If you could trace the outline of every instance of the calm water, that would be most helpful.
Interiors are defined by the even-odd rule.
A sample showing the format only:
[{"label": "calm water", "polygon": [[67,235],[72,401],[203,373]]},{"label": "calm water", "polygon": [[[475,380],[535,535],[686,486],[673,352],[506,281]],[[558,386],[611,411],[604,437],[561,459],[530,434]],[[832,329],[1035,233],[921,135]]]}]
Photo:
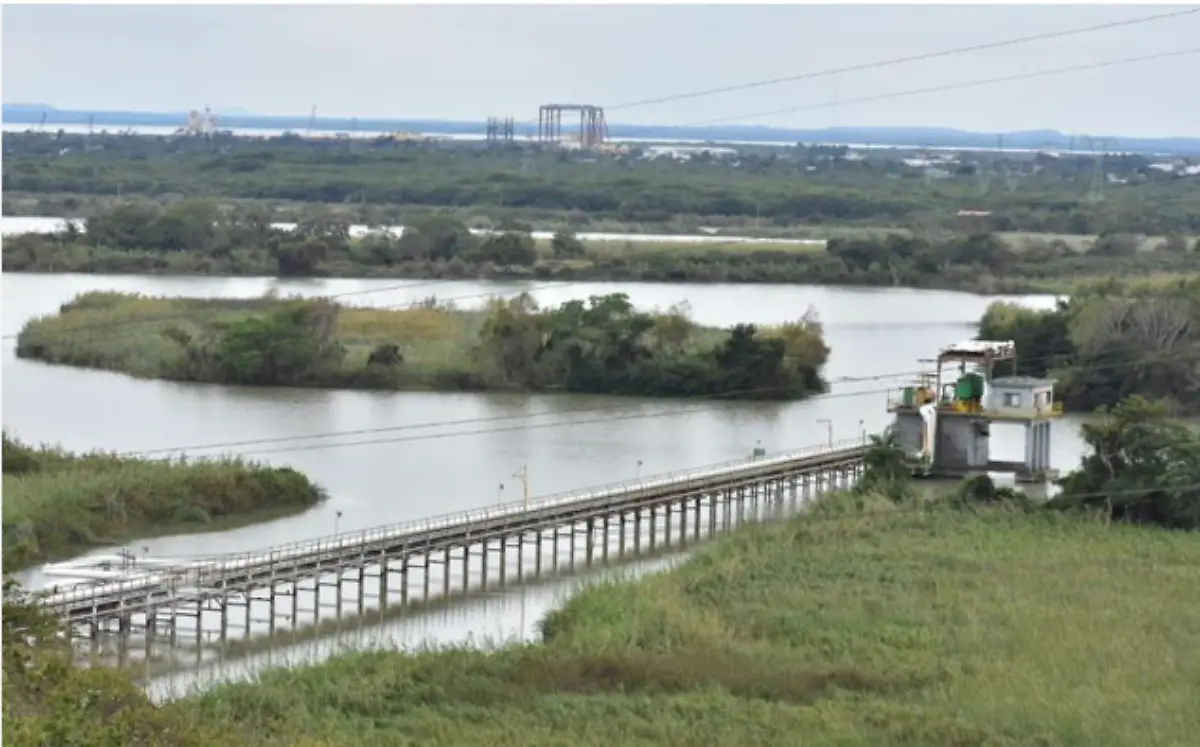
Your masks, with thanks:
[{"label": "calm water", "polygon": [[[885,390],[901,385],[938,348],[973,336],[976,322],[992,298],[954,292],[788,286],[641,284],[552,284],[351,280],[301,280],[3,274],[3,426],[25,440],[59,442],[68,449],[154,450],[355,431],[356,435],[264,444],[231,449],[303,471],[330,491],[330,502],[300,515],[227,532],[148,539],[134,544],[156,556],[185,556],[249,550],[344,531],[409,520],[521,498],[515,472],[527,464],[534,496],[747,457],[758,441],[771,452],[822,443],[830,436],[822,420],[833,420],[833,438],[848,438],[886,426]],[[690,302],[696,322],[726,326],[741,321],[776,323],[799,318],[811,304],[820,312],[833,353],[826,371],[828,378],[876,376],[880,380],[835,384],[831,395],[791,404],[634,401],[595,397],[323,391],[229,387],[135,380],[126,376],[16,360],[13,337],[29,318],[50,313],[82,291],[104,289],[176,296],[255,296],[270,289],[307,296],[351,293],[344,302],[372,306],[397,306],[434,294],[470,307],[488,296],[529,290],[543,305],[614,291],[626,292],[639,308],[665,307],[682,299]],[[483,604],[460,609],[447,629],[484,631],[489,638],[508,638],[520,632],[509,617]],[[1054,425],[1053,462],[1060,470],[1074,467],[1082,451],[1077,419],[1066,418]],[[1023,454],[1021,428],[999,426],[993,430],[994,459],[1019,459]],[[550,586],[528,593],[529,610],[545,611],[568,586]],[[35,570],[25,575],[25,582],[40,587],[46,578]],[[1047,307],[1050,297],[1028,297],[1023,303]],[[414,641],[411,630],[395,640]]]}]

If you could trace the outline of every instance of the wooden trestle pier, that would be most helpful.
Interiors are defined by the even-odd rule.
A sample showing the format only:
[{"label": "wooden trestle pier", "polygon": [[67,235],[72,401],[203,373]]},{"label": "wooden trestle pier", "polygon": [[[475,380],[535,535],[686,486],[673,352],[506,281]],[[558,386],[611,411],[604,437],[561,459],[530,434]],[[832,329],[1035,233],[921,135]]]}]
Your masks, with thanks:
[{"label": "wooden trestle pier", "polygon": [[[192,632],[199,645],[207,620],[214,620],[208,632],[224,641],[234,625],[249,638],[253,621],[263,623],[262,632],[274,634],[281,619],[295,629],[301,625],[300,593],[312,594],[311,621],[320,623],[321,589],[335,587],[337,617],[343,615],[343,585],[355,585],[358,614],[363,614],[367,597],[377,598],[379,608],[431,599],[431,567],[441,565],[441,598],[508,583],[511,555],[516,554],[516,580],[523,581],[529,569],[539,578],[545,571],[560,572],[560,544],[567,544],[566,570],[575,571],[580,548],[585,567],[660,549],[682,546],[745,521],[748,512],[761,519],[801,509],[805,501],[819,493],[850,486],[863,470],[868,445],[858,440],[587,490],[296,543],[258,552],[228,555],[132,572],[117,581],[81,584],[41,596],[39,602],[65,619],[80,634],[96,638],[102,631],[119,633],[122,640],[135,631],[144,632],[147,654],[154,638],[174,644],[181,633]],[[195,620],[195,629],[180,631],[180,618]],[[252,619],[251,609],[266,607],[266,618]],[[416,571],[421,585],[415,590],[409,579]],[[235,606],[245,613],[232,620]],[[533,555],[533,569],[528,568],[527,555]]]}]

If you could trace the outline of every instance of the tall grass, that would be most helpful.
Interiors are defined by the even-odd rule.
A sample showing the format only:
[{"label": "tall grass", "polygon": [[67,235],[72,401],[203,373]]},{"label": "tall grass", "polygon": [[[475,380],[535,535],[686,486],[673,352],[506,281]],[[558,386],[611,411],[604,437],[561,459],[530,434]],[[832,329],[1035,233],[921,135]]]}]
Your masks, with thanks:
[{"label": "tall grass", "polygon": [[231,737],[249,744],[391,745],[395,744],[586,745],[1194,745],[1200,698],[1200,545],[1194,534],[1104,524],[1085,518],[995,508],[972,512],[942,508],[857,513],[844,507],[784,523],[746,528],[718,541],[675,570],[641,580],[603,583],[582,592],[544,622],[545,642],[489,653],[459,650],[413,654],[374,651],[340,657],[321,665],[268,672],[256,683],[229,685],[166,708],[179,723],[226,726]]},{"label": "tall grass", "polygon": [[3,435],[3,531],[5,571],[10,571],[132,538],[186,531],[197,531],[275,516],[308,508],[323,499],[323,492],[303,475],[291,469],[270,467],[234,459],[191,463],[130,459],[102,453],[75,455],[53,447],[32,448]]}]

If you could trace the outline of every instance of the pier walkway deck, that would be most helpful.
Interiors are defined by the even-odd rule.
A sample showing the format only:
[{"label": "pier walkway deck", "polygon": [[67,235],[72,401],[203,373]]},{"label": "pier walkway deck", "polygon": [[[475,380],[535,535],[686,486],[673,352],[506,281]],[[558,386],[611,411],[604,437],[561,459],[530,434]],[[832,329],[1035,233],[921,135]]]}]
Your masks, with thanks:
[{"label": "pier walkway deck", "polygon": [[572,569],[578,537],[585,542],[584,560],[589,567],[597,554],[608,562],[610,530],[619,528],[617,554],[623,557],[631,529],[631,552],[638,553],[646,533],[653,550],[665,518],[666,544],[670,546],[672,527],[678,530],[677,540],[700,539],[702,522],[707,535],[732,524],[731,515],[749,503],[797,506],[813,494],[850,485],[861,472],[868,447],[861,439],[586,490],[496,506],[290,544],[255,552],[226,555],[176,564],[159,559],[154,567],[128,571],[118,580],[99,580],[45,593],[38,601],[71,623],[95,633],[115,623],[121,633],[138,627],[150,634],[165,622],[174,637],[177,617],[195,617],[198,638],[204,610],[220,613],[220,636],[225,639],[230,604],[244,604],[249,635],[251,601],[270,605],[269,630],[275,630],[277,596],[291,596],[291,625],[297,625],[300,583],[310,583],[319,608],[321,586],[338,586],[337,608],[341,613],[343,583],[357,583],[359,611],[363,607],[364,580],[370,573],[382,605],[388,605],[390,578],[398,574],[400,603],[409,601],[409,571],[423,569],[424,597],[429,598],[430,564],[443,565],[443,594],[450,594],[452,561],[462,562],[461,586],[466,592],[472,557],[483,557],[474,574],[487,589],[490,555],[499,554],[498,583],[505,584],[505,553],[513,549],[519,554],[518,576],[523,575],[527,542],[535,554],[535,575],[542,575],[543,545],[553,543],[553,570],[558,571],[560,537],[570,543]]}]

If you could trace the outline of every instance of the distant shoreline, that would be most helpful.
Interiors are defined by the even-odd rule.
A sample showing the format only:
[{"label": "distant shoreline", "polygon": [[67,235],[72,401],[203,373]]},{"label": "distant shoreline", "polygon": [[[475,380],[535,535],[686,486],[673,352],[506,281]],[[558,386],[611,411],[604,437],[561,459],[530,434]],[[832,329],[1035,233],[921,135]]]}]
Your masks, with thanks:
[{"label": "distant shoreline", "polygon": [[[693,127],[612,123],[607,126],[612,140],[688,141],[768,146],[797,143],[838,144],[859,148],[882,147],[896,148],[994,150],[1019,152],[1042,150],[1092,152],[1073,148],[1078,138],[1053,130],[1000,133],[983,133],[936,127],[846,127],[811,129],[790,129],[756,125],[736,125]],[[364,135],[400,131],[452,136],[476,136],[482,140],[487,126],[484,121],[408,118],[349,118],[317,117],[310,122],[308,115],[263,115],[233,114],[223,115],[218,112],[220,129],[313,131]],[[70,125],[104,129],[138,127],[181,127],[187,122],[187,112],[145,112],[59,109],[47,104],[4,104],[2,117],[5,125],[43,125],[47,127]],[[1123,152],[1171,156],[1200,155],[1200,137],[1118,137]],[[524,140],[526,131],[537,126],[515,116],[517,141]],[[1004,148],[996,148],[998,135],[1003,135]]]}]

